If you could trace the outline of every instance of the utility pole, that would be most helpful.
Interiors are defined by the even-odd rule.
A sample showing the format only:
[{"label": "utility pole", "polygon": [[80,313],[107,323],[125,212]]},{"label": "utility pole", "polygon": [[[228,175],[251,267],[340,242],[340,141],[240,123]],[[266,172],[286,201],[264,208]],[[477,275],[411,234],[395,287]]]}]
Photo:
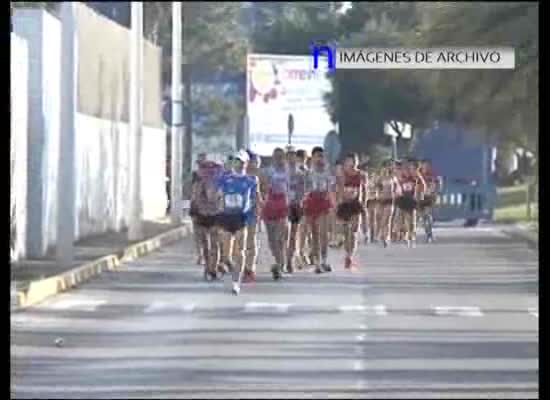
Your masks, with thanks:
[{"label": "utility pole", "polygon": [[131,214],[128,232],[128,240],[133,241],[143,239],[141,192],[141,158],[142,136],[143,81],[143,2],[131,2],[131,36],[130,59],[130,132],[132,147],[132,151],[133,177],[131,187]]},{"label": "utility pole", "polygon": [[393,152],[392,150],[393,155],[393,159],[396,160],[398,159],[397,139],[397,136],[392,136],[392,146]]},{"label": "utility pole", "polygon": [[294,118],[291,112],[288,115],[288,120],[287,124],[288,130],[288,146],[291,146],[292,142],[292,135],[294,131]]},{"label": "utility pole", "polygon": [[57,261],[60,266],[67,267],[72,266],[74,258],[75,222],[76,218],[75,201],[75,129],[76,95],[75,40],[74,2],[65,2],[61,4],[62,38],[61,63],[61,77],[60,81],[61,87],[60,124],[61,123],[57,191],[57,222],[56,253]]},{"label": "utility pole", "polygon": [[172,2],[172,96],[172,121],[170,130],[171,138],[171,201],[170,210],[171,218],[173,223],[178,223],[180,218],[180,207],[182,195],[182,131],[181,127],[182,123],[182,98],[181,83],[182,61],[182,2]]}]

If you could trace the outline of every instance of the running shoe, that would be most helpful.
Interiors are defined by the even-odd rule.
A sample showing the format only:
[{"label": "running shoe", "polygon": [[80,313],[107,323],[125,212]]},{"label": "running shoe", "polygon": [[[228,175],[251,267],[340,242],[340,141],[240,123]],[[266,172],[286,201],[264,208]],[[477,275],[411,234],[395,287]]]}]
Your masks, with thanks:
[{"label": "running shoe", "polygon": [[316,269],[314,270],[316,274],[321,274],[323,271],[320,265],[318,265],[314,268]]},{"label": "running shoe", "polygon": [[213,271],[208,271],[206,268],[204,271],[204,279],[207,281],[213,281],[217,279],[217,274],[215,270]]},{"label": "running shoe", "polygon": [[235,295],[239,295],[240,291],[240,287],[238,283],[239,282],[233,282],[232,294],[233,293]]},{"label": "running shoe", "polygon": [[281,277],[281,269],[279,265],[275,264],[271,267],[271,272],[274,280],[279,280]]},{"label": "running shoe", "polygon": [[345,265],[344,267],[346,270],[350,270],[352,266],[352,261],[351,256],[350,258],[349,256],[345,258]]},{"label": "running shoe", "polygon": [[251,283],[256,282],[256,273],[253,271],[246,270],[244,273],[243,282],[246,283]]},{"label": "running shoe", "polygon": [[217,268],[217,272],[223,276],[227,273],[227,271],[224,265],[223,264],[219,264]]},{"label": "running shoe", "polygon": [[332,271],[332,267],[327,263],[326,262],[321,264],[322,269],[326,272],[330,272]]},{"label": "running shoe", "polygon": [[289,274],[293,274],[294,270],[294,268],[292,264],[293,263],[288,263],[286,267],[286,272]]}]

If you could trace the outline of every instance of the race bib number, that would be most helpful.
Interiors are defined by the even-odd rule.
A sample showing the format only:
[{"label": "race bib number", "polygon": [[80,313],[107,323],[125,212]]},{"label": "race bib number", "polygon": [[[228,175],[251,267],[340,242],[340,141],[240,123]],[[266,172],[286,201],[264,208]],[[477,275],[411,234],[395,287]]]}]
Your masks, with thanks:
[{"label": "race bib number", "polygon": [[292,201],[296,200],[297,196],[297,193],[293,190],[289,190],[288,195],[289,200]]},{"label": "race bib number", "polygon": [[315,191],[319,191],[321,192],[328,191],[328,185],[326,181],[327,180],[318,180],[314,182],[313,183],[313,187]]},{"label": "race bib number", "polygon": [[351,197],[354,196],[358,196],[359,194],[359,189],[355,187],[351,187],[347,186],[349,187],[344,187],[344,192],[347,196]]},{"label": "race bib number", "polygon": [[225,207],[228,208],[241,208],[243,203],[243,199],[241,195],[239,194],[226,194],[224,198],[225,202]]}]

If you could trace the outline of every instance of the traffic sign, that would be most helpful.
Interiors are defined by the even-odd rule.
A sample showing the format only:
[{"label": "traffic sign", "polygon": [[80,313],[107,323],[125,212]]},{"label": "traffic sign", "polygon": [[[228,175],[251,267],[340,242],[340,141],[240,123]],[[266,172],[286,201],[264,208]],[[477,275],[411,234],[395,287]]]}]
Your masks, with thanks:
[{"label": "traffic sign", "polygon": [[[410,124],[397,121],[393,121],[384,123],[384,134],[395,137],[406,139],[410,139],[412,136],[412,128]],[[397,132],[394,128],[394,126],[397,126]]]}]

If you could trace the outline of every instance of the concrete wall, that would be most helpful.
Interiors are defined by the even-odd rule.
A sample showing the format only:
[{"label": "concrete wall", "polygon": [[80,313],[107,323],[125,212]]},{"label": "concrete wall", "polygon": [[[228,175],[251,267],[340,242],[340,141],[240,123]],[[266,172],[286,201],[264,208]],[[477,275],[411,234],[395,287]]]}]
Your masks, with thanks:
[{"label": "concrete wall", "polygon": [[[76,149],[77,159],[76,190],[78,216],[77,233],[78,238],[111,230],[118,231],[127,226],[130,212],[130,176],[129,127],[127,123],[104,120],[78,113],[76,120],[78,134]],[[143,214],[144,219],[154,219],[164,216],[167,203],[164,181],[165,155],[165,132],[161,129],[144,127],[143,134],[142,173],[141,181]]]},{"label": "concrete wall", "polygon": [[50,242],[55,242],[56,192],[56,182],[59,140],[60,70],[60,39],[61,29],[59,21],[49,13],[36,9],[16,9],[14,17],[14,32],[27,40],[29,51],[28,123],[28,171],[27,220],[27,255],[32,258],[44,254]]},{"label": "concrete wall", "polygon": [[27,42],[13,33],[11,33],[10,79],[11,83],[10,98],[10,117],[11,121],[10,138],[10,254],[10,260],[15,261],[25,256],[27,184],[27,142],[28,126],[27,122],[28,114],[28,66],[29,62]]},{"label": "concrete wall", "polygon": [[[119,231],[127,226],[130,208],[129,165],[130,146],[128,123],[124,120],[127,115],[128,67],[127,63],[103,69],[97,74],[82,75],[84,61],[93,62],[86,50],[93,47],[89,42],[94,41],[95,47],[119,51],[109,45],[108,29],[111,23],[118,30],[123,28],[109,21],[102,27],[99,16],[93,16],[79,4],[76,15],[86,15],[88,20],[105,31],[102,36],[95,36],[87,31],[87,43],[81,44],[77,18],[77,60],[78,104],[83,106],[84,110],[79,108],[75,115],[76,135],[76,209],[75,232],[77,239],[111,230]],[[14,16],[14,30],[29,42],[29,87],[28,180],[29,192],[27,198],[27,256],[32,258],[44,255],[50,246],[55,245],[56,231],[57,176],[59,155],[61,24],[57,18],[42,10],[18,9]],[[146,84],[146,104],[149,109],[145,114],[143,137],[142,170],[142,195],[143,215],[145,219],[155,219],[165,216],[167,200],[164,184],[165,172],[166,134],[161,124],[160,111],[160,50],[148,44],[143,54],[149,59],[144,64],[145,81],[153,81]],[[99,106],[96,116],[85,112],[91,105]],[[130,39],[128,33],[117,32],[119,37]],[[84,95],[88,101],[80,101]],[[109,59],[108,51],[103,58]],[[155,99],[159,99],[155,110]]]}]

